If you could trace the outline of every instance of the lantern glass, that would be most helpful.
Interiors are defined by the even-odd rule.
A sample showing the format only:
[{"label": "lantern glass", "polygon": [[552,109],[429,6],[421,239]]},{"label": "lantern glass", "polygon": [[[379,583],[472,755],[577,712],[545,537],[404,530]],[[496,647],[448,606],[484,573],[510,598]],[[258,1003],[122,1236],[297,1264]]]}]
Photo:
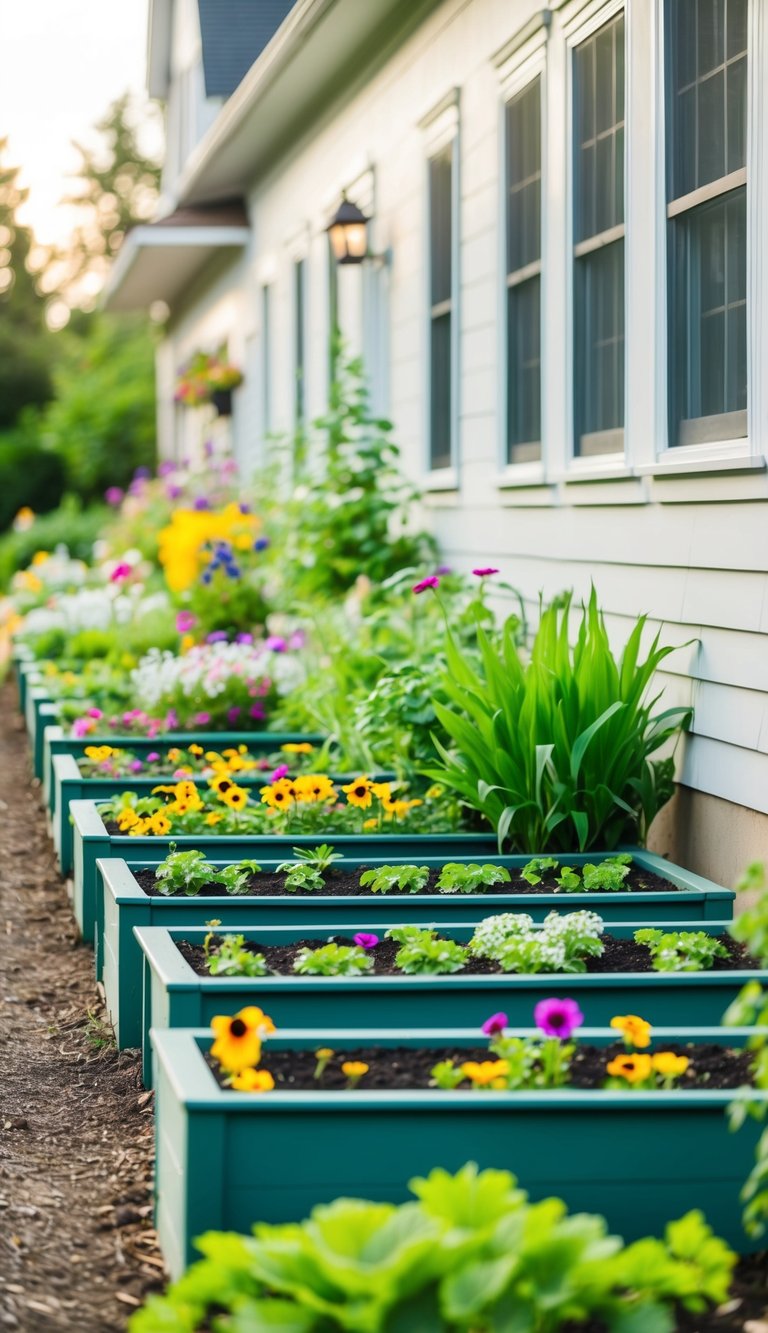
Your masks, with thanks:
[{"label": "lantern glass", "polygon": [[365,223],[351,223],[345,227],[348,258],[352,260],[361,260],[365,257],[367,249],[367,227]]}]

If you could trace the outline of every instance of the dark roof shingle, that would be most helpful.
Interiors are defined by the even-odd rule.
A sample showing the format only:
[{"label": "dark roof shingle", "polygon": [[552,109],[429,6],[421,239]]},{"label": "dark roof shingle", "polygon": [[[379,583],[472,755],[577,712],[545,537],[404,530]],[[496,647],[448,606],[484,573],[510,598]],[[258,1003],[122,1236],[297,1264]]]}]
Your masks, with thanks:
[{"label": "dark roof shingle", "polygon": [[206,96],[230,96],[274,35],[292,8],[295,0],[198,0],[202,44],[205,87]]}]

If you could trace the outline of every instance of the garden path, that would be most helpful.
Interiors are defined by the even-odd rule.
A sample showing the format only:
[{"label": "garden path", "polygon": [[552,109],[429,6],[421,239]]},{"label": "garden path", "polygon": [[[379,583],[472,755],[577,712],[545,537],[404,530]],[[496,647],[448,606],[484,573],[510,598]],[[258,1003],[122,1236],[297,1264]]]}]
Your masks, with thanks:
[{"label": "garden path", "polygon": [[151,1227],[152,1096],[141,1091],[137,1052],[115,1053],[94,981],[92,952],[78,943],[64,885],[56,870],[36,787],[30,781],[28,752],[12,686],[0,692],[0,1328],[26,1333],[54,1329],[99,1333],[121,1330],[147,1290],[159,1285],[163,1266]]}]

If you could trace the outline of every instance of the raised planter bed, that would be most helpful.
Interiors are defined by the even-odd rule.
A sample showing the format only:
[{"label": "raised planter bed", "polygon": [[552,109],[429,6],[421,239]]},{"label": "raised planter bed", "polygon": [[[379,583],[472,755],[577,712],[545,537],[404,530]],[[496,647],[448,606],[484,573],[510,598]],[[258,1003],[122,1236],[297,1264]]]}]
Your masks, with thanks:
[{"label": "raised planter bed", "polygon": [[18,643],[13,646],[11,657],[12,670],[17,692],[19,710],[24,717],[25,711],[25,699],[27,678],[30,672],[39,674],[39,663],[35,658],[31,650],[26,644]]},{"label": "raised planter bed", "polygon": [[[204,1057],[212,1038],[206,1032],[184,1030],[152,1032],[158,1070],[157,1095],[156,1227],[169,1270],[177,1277],[193,1257],[192,1238],[211,1228],[249,1232],[254,1221],[283,1222],[305,1218],[313,1206],[343,1196],[400,1202],[407,1198],[407,1180],[439,1166],[453,1172],[470,1159],[485,1167],[510,1169],[534,1199],[558,1195],[571,1210],[605,1213],[610,1228],[630,1241],[648,1234],[661,1234],[667,1221],[693,1208],[701,1208],[716,1231],[742,1253],[758,1247],[742,1231],[739,1191],[752,1166],[761,1126],[750,1119],[738,1133],[730,1134],[724,1112],[730,1100],[746,1096],[765,1102],[768,1092],[700,1091],[597,1091],[515,1092],[375,1091],[237,1093],[220,1087]],[[478,1046],[478,1031],[370,1031],[364,1034],[318,1027],[311,1031],[278,1032],[265,1049],[265,1066],[270,1052],[331,1046],[337,1052],[363,1045]],[[743,1046],[749,1031],[698,1028],[694,1040]],[[582,1039],[608,1043],[616,1034],[583,1030]],[[655,1034],[670,1041],[681,1033],[676,1029]]]},{"label": "raised planter bed", "polygon": [[[141,1038],[141,951],[133,933],[134,926],[202,926],[213,917],[222,920],[222,930],[237,930],[244,925],[289,926],[299,917],[312,935],[334,927],[365,928],[369,921],[426,924],[449,914],[453,922],[471,924],[499,911],[522,910],[541,922],[549,911],[585,908],[599,912],[606,922],[641,921],[647,924],[676,920],[696,927],[707,918],[724,922],[731,915],[733,894],[698,878],[641,849],[633,852],[635,864],[678,884],[678,891],[560,894],[484,893],[444,895],[435,893],[343,896],[284,894],[280,896],[237,895],[149,896],[135,875],[156,865],[118,860],[98,860],[97,867],[103,888],[98,888],[94,931],[97,977],[104,982],[109,1010],[119,1046],[139,1045]],[[522,856],[493,857],[492,862],[514,869],[528,860]],[[419,863],[441,866],[444,858],[427,857]],[[370,863],[350,860],[338,864],[344,869]],[[261,863],[266,871],[278,863],[266,859]],[[573,863],[583,863],[589,857],[573,857]]]},{"label": "raised planter bed", "polygon": [[51,698],[43,685],[30,683],[26,689],[25,717],[32,756],[32,765],[35,778],[41,779],[43,771],[44,745],[44,732],[46,727],[56,722],[58,717],[58,705]]},{"label": "raised planter bed", "polygon": [[363,861],[412,861],[423,857],[438,856],[444,861],[464,856],[492,860],[497,841],[492,834],[463,833],[443,834],[401,834],[336,835],[330,829],[318,835],[178,835],[170,837],[110,835],[93,801],[73,801],[70,805],[73,827],[73,909],[83,940],[92,944],[95,936],[97,912],[101,915],[100,888],[96,864],[99,859],[122,858],[130,864],[156,865],[167,856],[172,841],[179,850],[198,848],[212,861],[231,862],[248,857],[258,861],[290,859],[294,847],[314,847],[330,840],[341,855]]},{"label": "raised planter bed", "polygon": [[[201,946],[207,932],[205,928],[147,927],[134,930],[144,955],[142,1013],[145,1082],[150,1080],[148,1029],[206,1026],[215,1015],[256,1003],[269,1012],[278,1028],[307,1025],[356,1029],[392,1027],[403,1031],[424,1026],[479,1027],[492,1012],[505,1012],[513,1029],[528,1024],[536,1003],[553,995],[575,997],[589,1025],[608,1024],[615,1014],[636,1013],[655,1025],[686,1027],[716,1024],[747,980],[768,981],[768,970],[709,971],[696,973],[610,972],[520,974],[388,975],[353,977],[266,976],[254,978],[199,976],[177,947],[180,942]],[[290,928],[260,927],[238,923],[238,932],[264,946],[297,944],[312,937],[306,924]],[[438,921],[439,935],[466,942],[474,928]],[[630,939],[641,922],[611,925],[610,935]],[[728,923],[706,922],[699,926],[709,934],[723,935]],[[365,929],[381,936],[393,923],[366,923]],[[322,932],[347,937],[353,933],[347,926]]]}]

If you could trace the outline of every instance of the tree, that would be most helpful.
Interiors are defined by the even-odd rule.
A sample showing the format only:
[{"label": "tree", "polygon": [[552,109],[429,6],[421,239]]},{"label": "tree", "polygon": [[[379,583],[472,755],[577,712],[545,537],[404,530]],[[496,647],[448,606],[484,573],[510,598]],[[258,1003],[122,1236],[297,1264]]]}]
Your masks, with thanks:
[{"label": "tree", "polygon": [[23,407],[41,404],[50,399],[52,389],[48,367],[50,344],[44,321],[45,304],[38,292],[28,261],[33,242],[31,231],[19,223],[17,214],[28,193],[18,183],[19,169],[5,164],[3,159],[7,150],[7,139],[0,139],[0,430],[13,425]]}]

